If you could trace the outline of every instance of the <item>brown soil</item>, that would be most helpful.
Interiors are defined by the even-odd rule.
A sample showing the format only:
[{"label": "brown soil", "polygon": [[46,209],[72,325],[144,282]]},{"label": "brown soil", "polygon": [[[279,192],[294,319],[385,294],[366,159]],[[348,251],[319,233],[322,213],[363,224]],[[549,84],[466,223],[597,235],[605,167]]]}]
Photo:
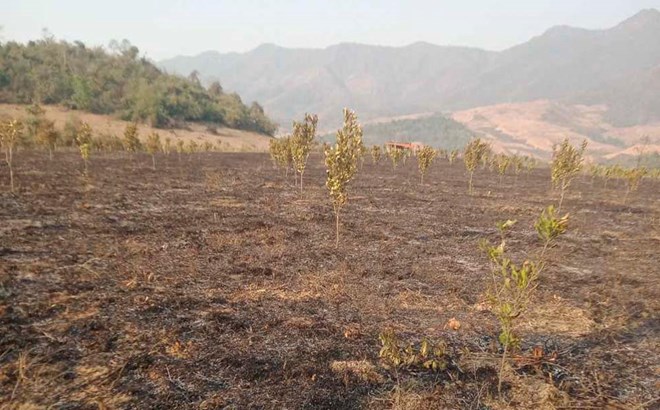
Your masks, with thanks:
[{"label": "brown soil", "polygon": [[[549,359],[539,366],[525,366],[523,358],[507,369],[502,399],[497,399],[497,324],[483,297],[488,277],[488,262],[478,247],[480,238],[497,239],[495,221],[517,218],[509,243],[518,259],[539,248],[532,221],[557,195],[549,189],[548,171],[541,168],[526,176],[507,176],[500,187],[498,176],[482,171],[476,176],[476,195],[468,196],[463,164],[436,163],[421,186],[413,160],[393,173],[390,165],[366,163],[351,188],[351,198],[342,214],[341,245],[334,248],[334,217],[326,192],[321,158],[312,156],[302,197],[290,177],[273,169],[267,155],[206,153],[158,159],[159,169],[152,172],[150,158],[116,154],[93,158],[90,178],[80,175],[81,163],[75,153],[60,153],[50,162],[44,154],[19,152],[16,159],[19,193],[9,195],[6,168],[1,167],[0,222],[0,407],[22,409],[187,408],[413,408],[652,408],[658,405],[660,366],[660,255],[660,183],[644,179],[639,191],[623,202],[624,186],[584,178],[574,183],[563,207],[571,213],[571,228],[551,252],[552,261],[543,275],[531,312],[521,319],[522,356],[528,356],[534,346],[541,346]],[[447,342],[452,358],[449,368],[441,372],[390,371],[379,362],[379,333],[393,328],[403,341],[415,343],[425,336]]]}]

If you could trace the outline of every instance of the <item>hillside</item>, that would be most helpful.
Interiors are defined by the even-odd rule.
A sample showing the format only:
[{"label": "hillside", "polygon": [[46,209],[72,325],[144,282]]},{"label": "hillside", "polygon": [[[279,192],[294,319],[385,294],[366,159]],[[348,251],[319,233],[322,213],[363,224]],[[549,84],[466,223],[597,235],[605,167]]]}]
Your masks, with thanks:
[{"label": "hillside", "polygon": [[[475,134],[463,124],[441,114],[433,114],[431,115],[421,115],[416,118],[402,118],[391,121],[380,120],[363,125],[363,141],[368,145],[381,145],[388,141],[413,141],[445,149],[461,149]],[[331,142],[334,138],[334,133],[329,133],[321,139]]]},{"label": "hillside", "polygon": [[331,130],[339,124],[342,107],[348,106],[356,110],[364,122],[375,118],[427,112],[454,111],[489,105],[546,99],[574,104],[607,105],[605,117],[613,125],[626,126],[660,121],[658,68],[660,64],[660,11],[652,9],[643,11],[614,27],[604,30],[588,30],[563,26],[555,27],[525,43],[500,52],[418,43],[403,47],[386,47],[351,44],[341,44],[322,49],[289,49],[267,44],[243,54],[209,52],[190,57],[178,57],[158,63],[166,70],[186,75],[197,69],[203,82],[220,81],[226,88],[239,92],[247,98],[259,100],[275,119],[285,126],[306,112],[318,112],[322,123]]},{"label": "hillside", "polygon": [[[158,132],[162,139],[170,138],[175,146],[177,140],[189,141],[193,140],[201,145],[208,140],[216,146],[220,142],[223,151],[267,151],[270,137],[256,132],[219,127],[215,133],[211,133],[204,124],[190,123],[186,129],[159,129],[146,125],[140,125],[139,130],[139,135],[142,140],[152,132]],[[55,127],[60,130],[64,128],[67,121],[73,118],[77,118],[90,124],[95,135],[112,135],[122,137],[126,126],[129,122],[107,115],[89,113],[70,109],[62,106],[42,106],[45,112],[45,117],[54,122]],[[26,118],[26,105],[0,104],[0,120],[4,117],[21,118]]]},{"label": "hillside", "polygon": [[224,92],[218,84],[211,84],[206,90],[194,75],[186,78],[164,73],[152,63],[139,56],[139,50],[126,41],[112,44],[109,52],[100,47],[90,48],[80,42],[70,43],[49,38],[22,44],[14,42],[0,43],[0,103],[23,104],[58,104],[68,108],[98,114],[112,115],[122,119],[142,121],[159,128],[182,128],[189,122],[210,124],[272,135],[277,127],[268,119],[258,102],[247,107],[237,94]]},{"label": "hillside", "polygon": [[605,106],[570,105],[546,100],[531,102],[493,105],[456,112],[452,115],[453,119],[463,124],[478,136],[488,139],[496,150],[501,152],[529,154],[546,159],[550,158],[553,144],[567,137],[576,142],[586,138],[589,142],[588,154],[594,159],[599,161],[616,159],[625,160],[625,157],[637,155],[637,151],[645,136],[649,136],[649,143],[645,150],[649,153],[655,152],[660,153],[660,121],[643,125],[624,127],[614,125],[607,120],[608,111]]}]

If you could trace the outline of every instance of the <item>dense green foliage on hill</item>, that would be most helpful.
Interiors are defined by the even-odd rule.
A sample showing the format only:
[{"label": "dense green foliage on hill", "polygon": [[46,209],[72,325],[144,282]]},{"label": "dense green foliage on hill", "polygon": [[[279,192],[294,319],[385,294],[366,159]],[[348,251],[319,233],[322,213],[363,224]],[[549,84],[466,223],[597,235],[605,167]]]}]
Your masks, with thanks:
[{"label": "dense green foliage on hill", "polygon": [[[474,135],[469,129],[462,124],[441,114],[435,114],[430,116],[420,118],[396,120],[388,122],[365,124],[363,128],[363,141],[369,145],[380,145],[389,141],[418,142],[438,148],[447,149],[459,149],[465,146]],[[334,141],[334,133],[322,136],[321,141]]]},{"label": "dense green foliage on hill", "polygon": [[205,89],[194,74],[187,78],[165,73],[145,59],[139,57],[139,50],[127,41],[111,43],[109,52],[100,47],[89,48],[80,42],[69,43],[48,38],[23,44],[10,42],[0,44],[0,102],[23,104],[35,103],[46,104],[62,104],[71,108],[102,114],[119,115],[122,119],[146,121],[153,126],[164,128],[176,127],[187,121],[204,122],[273,135],[277,127],[267,118],[261,106],[256,102],[247,107],[237,94],[225,93],[217,82]]}]

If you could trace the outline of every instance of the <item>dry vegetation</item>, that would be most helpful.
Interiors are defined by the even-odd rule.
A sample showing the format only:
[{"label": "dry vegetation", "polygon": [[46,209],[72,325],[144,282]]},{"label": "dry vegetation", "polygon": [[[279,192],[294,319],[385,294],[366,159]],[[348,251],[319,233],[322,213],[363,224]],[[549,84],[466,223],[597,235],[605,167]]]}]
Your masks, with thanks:
[{"label": "dry vegetation", "polygon": [[[622,160],[626,157],[635,157],[644,136],[657,136],[660,132],[660,123],[655,122],[645,125],[626,127],[618,127],[607,122],[607,106],[564,105],[556,102],[543,100],[523,103],[501,104],[475,108],[454,113],[451,118],[464,124],[471,130],[489,141],[495,150],[499,152],[531,154],[550,159],[554,142],[568,137],[571,141],[581,141],[586,139],[589,143],[588,155],[600,160]],[[648,146],[649,152],[660,153],[660,141],[655,137]]]},{"label": "dry vegetation", "polygon": [[323,158],[313,152],[306,166],[306,193],[301,199],[292,174],[275,171],[267,155],[219,153],[158,154],[158,171],[154,171],[149,154],[95,153],[89,161],[89,177],[82,177],[79,152],[57,152],[52,162],[45,152],[15,152],[16,193],[11,195],[6,169],[2,168],[0,248],[0,402],[7,408],[406,408],[651,408],[657,404],[659,287],[657,282],[659,234],[658,181],[646,175],[624,204],[625,178],[580,175],[573,182],[562,207],[571,214],[569,230],[548,253],[544,270],[516,330],[521,348],[512,351],[502,369],[501,398],[496,391],[502,356],[497,318],[485,294],[491,277],[487,256],[477,250],[481,239],[499,240],[495,221],[518,219],[506,240],[511,259],[522,260],[539,245],[532,225],[552,197],[549,168],[535,169],[520,176],[494,173],[480,167],[475,170],[473,195],[467,195],[465,168],[447,161],[457,154],[443,153],[429,166],[421,186],[416,162],[400,163],[396,174],[384,163],[365,162],[351,183],[350,204],[342,210],[342,238],[336,248],[334,216],[326,188]]},{"label": "dry vegetation", "polygon": [[[140,136],[146,142],[147,136],[154,132],[158,132],[163,139],[170,138],[173,145],[180,141],[187,145],[191,140],[200,145],[209,142],[216,144],[221,143],[224,151],[267,151],[270,138],[261,134],[245,131],[221,127],[209,128],[201,124],[190,123],[187,129],[171,129],[165,130],[157,129],[144,125],[140,125]],[[97,135],[104,135],[122,137],[129,122],[117,119],[110,116],[93,114],[80,111],[70,110],[63,107],[43,105],[42,109],[46,118],[52,121],[57,129],[63,129],[68,120],[75,119],[88,123]],[[23,118],[27,115],[25,105],[0,104],[0,117]]]}]

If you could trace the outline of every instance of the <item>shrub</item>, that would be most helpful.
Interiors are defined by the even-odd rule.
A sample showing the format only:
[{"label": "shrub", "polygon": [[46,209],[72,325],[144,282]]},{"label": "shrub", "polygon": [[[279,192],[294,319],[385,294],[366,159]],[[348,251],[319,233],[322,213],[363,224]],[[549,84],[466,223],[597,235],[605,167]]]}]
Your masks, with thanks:
[{"label": "shrub", "polygon": [[59,138],[59,134],[56,129],[53,121],[44,119],[40,126],[38,130],[36,139],[39,144],[45,147],[48,151],[49,155],[49,159],[53,160],[53,153],[55,149],[57,141]]},{"label": "shrub", "polygon": [[453,163],[456,159],[458,155],[458,150],[452,150],[448,155],[448,160],[451,166]]},{"label": "shrub", "polygon": [[124,145],[122,140],[118,137],[114,135],[107,133],[103,133],[94,138],[92,144],[94,149],[101,151],[111,152],[115,151],[119,151],[123,150]]},{"label": "shrub", "polygon": [[156,171],[156,160],[155,158],[156,154],[162,151],[162,147],[160,137],[158,133],[153,132],[147,137],[146,146],[147,152],[151,155],[152,159],[152,169]]},{"label": "shrub", "polygon": [[13,166],[14,150],[18,141],[21,137],[23,130],[23,124],[18,120],[7,120],[0,122],[0,146],[5,150],[5,160],[8,166],[10,178],[10,186],[11,192],[15,192],[14,173]]},{"label": "shrub", "polygon": [[59,145],[62,146],[71,147],[76,146],[76,136],[80,128],[82,122],[76,115],[72,115],[67,118],[62,132],[60,135]]},{"label": "shrub", "polygon": [[401,161],[405,154],[404,154],[403,150],[395,147],[388,147],[387,152],[387,154],[391,161],[392,162],[393,170],[396,170],[397,167],[399,162]]},{"label": "shrub", "polygon": [[381,346],[379,356],[387,366],[394,369],[398,373],[398,368],[414,368],[431,370],[436,371],[445,370],[449,363],[449,358],[447,344],[443,341],[433,341],[424,337],[418,346],[411,344],[403,345],[395,333],[390,328],[379,335]]},{"label": "shrub", "polygon": [[648,172],[646,168],[637,166],[637,167],[625,170],[623,175],[626,179],[627,183],[627,188],[626,193],[624,197],[624,203],[626,202],[631,192],[635,192],[639,187],[640,183],[642,179]]},{"label": "shrub", "polygon": [[186,151],[190,154],[192,154],[198,151],[199,149],[199,144],[195,141],[191,139],[192,140],[189,140],[187,145],[186,147]]},{"label": "shrub", "polygon": [[335,147],[328,147],[325,152],[325,162],[327,169],[327,174],[326,185],[329,190],[335,215],[336,225],[336,247],[339,243],[339,219],[340,211],[347,201],[347,189],[348,185],[355,175],[357,171],[357,167],[362,144],[362,129],[354,112],[348,109],[344,109],[344,123],[343,128],[337,131]]},{"label": "shrub", "polygon": [[471,195],[473,192],[473,184],[472,184],[474,172],[484,156],[487,156],[490,151],[490,146],[479,138],[470,141],[465,148],[463,159],[467,170],[469,174],[468,191]]},{"label": "shrub", "polygon": [[553,154],[551,168],[551,179],[554,186],[560,188],[560,197],[558,207],[559,211],[561,209],[566,189],[568,188],[575,177],[581,171],[584,159],[584,152],[587,146],[587,140],[583,141],[579,149],[572,146],[566,137],[561,144],[553,146]]},{"label": "shrub", "polygon": [[371,149],[371,153],[372,159],[374,164],[378,164],[381,158],[382,154],[382,150],[380,145],[373,145]]},{"label": "shrub", "polygon": [[499,245],[495,246],[485,240],[481,242],[481,246],[488,256],[492,266],[490,284],[487,295],[493,310],[500,324],[500,331],[499,340],[503,348],[498,387],[501,391],[502,375],[507,354],[513,349],[519,347],[520,340],[515,331],[517,321],[524,317],[532,296],[538,285],[538,278],[545,265],[546,252],[553,243],[567,229],[568,215],[558,218],[553,206],[549,206],[542,213],[534,225],[542,244],[542,248],[535,258],[528,258],[520,265],[515,264],[507,255],[505,235],[507,230],[517,222],[510,220],[497,224],[501,239]]},{"label": "shrub", "polygon": [[176,151],[178,156],[179,162],[181,159],[181,154],[184,153],[185,153],[185,144],[183,140],[179,139],[178,139],[176,143]]},{"label": "shrub", "polygon": [[301,123],[294,121],[293,126],[293,133],[290,139],[290,144],[291,158],[295,169],[299,175],[300,179],[300,189],[302,194],[303,186],[303,176],[308,158],[312,148],[316,132],[318,121],[317,115],[305,114],[304,121]]},{"label": "shrub", "polygon": [[274,138],[269,141],[269,150],[271,157],[276,165],[277,166],[285,171],[285,175],[288,176],[288,171],[291,167],[293,163],[292,152],[290,147],[291,139],[291,135],[280,138]]},{"label": "shrub", "polygon": [[516,180],[517,181],[518,176],[522,171],[524,167],[524,159],[520,155],[514,154],[514,155],[510,157],[511,162]]},{"label": "shrub", "polygon": [[420,181],[422,185],[423,183],[425,174],[430,165],[432,164],[437,154],[436,150],[429,146],[425,146],[417,152],[417,160],[420,173]]},{"label": "shrub", "polygon": [[503,184],[502,183],[503,177],[506,173],[506,172],[511,162],[511,158],[504,154],[499,154],[494,157],[494,161],[499,175],[499,185]]},{"label": "shrub", "polygon": [[126,125],[124,132],[124,143],[126,151],[133,152],[138,152],[142,149],[142,145],[139,139],[138,134],[138,128],[137,123],[133,122]]},{"label": "shrub", "polygon": [[76,135],[76,143],[79,149],[82,158],[84,163],[84,174],[87,175],[88,171],[88,164],[90,156],[92,141],[92,131],[90,126],[86,122],[82,122],[80,127]]}]

